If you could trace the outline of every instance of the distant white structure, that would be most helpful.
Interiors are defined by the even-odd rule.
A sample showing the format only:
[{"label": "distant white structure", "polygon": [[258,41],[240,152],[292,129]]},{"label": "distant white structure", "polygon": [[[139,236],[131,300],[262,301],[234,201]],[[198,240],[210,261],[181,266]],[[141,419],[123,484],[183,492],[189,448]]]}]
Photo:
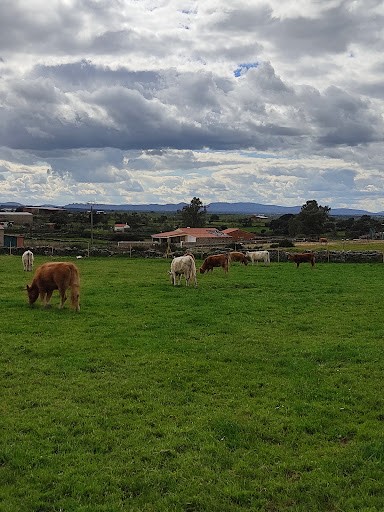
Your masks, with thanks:
[{"label": "distant white structure", "polygon": [[116,223],[114,226],[114,232],[124,232],[130,229],[130,226],[126,223]]}]

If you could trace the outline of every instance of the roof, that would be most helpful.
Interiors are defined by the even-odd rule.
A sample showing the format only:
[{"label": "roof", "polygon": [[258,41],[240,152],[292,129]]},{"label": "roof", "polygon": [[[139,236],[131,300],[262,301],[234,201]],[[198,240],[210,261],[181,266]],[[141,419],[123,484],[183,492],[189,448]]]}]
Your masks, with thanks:
[{"label": "roof", "polygon": [[11,211],[13,212],[5,211],[0,211],[0,215],[3,216],[9,216],[9,217],[13,216],[17,216],[21,217],[23,216],[27,217],[29,216],[33,216],[33,214],[28,212],[19,212]]},{"label": "roof", "polygon": [[242,231],[238,228],[226,228],[228,229],[224,229],[223,232],[228,234],[232,232],[235,232]]},{"label": "roof", "polygon": [[152,238],[169,238],[173,237],[190,235],[197,238],[230,238],[229,235],[215,228],[192,228],[188,227],[186,228],[179,228],[173,231],[165,232],[160,233],[152,235]]},{"label": "roof", "polygon": [[225,233],[233,237],[242,238],[251,240],[255,237],[254,233],[252,233],[242,230],[238,228],[228,228],[222,231]]}]

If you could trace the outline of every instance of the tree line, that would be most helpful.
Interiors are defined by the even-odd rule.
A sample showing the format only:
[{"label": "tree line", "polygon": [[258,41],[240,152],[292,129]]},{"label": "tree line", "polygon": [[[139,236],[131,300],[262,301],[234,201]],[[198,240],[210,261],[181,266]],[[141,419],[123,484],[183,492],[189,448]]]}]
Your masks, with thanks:
[{"label": "tree line", "polygon": [[[342,231],[346,238],[355,238],[366,235],[373,239],[377,233],[383,233],[383,224],[382,219],[366,215],[357,218],[351,217],[347,218],[339,217],[334,217],[330,215],[331,207],[319,205],[316,200],[308,200],[301,208],[299,214],[285,214],[277,218],[265,223],[265,225],[274,236],[283,236],[292,238],[299,237],[318,237],[322,235],[335,236]],[[197,227],[205,227],[207,219],[207,209],[203,204],[199,198],[195,197],[191,200],[191,204],[186,206],[181,210],[184,226]],[[244,226],[248,220],[245,218]]]},{"label": "tree line", "polygon": [[[89,237],[92,225],[93,237],[108,240],[142,240],[149,239],[152,234],[173,230],[179,227],[203,227],[214,225],[221,229],[228,227],[240,227],[252,231],[253,221],[251,217],[244,215],[209,215],[208,209],[198,197],[193,197],[190,203],[175,213],[115,211],[72,211],[64,210],[51,213],[49,216],[43,215],[36,216],[33,227],[34,236],[47,231],[47,223],[59,235]],[[265,221],[259,232],[260,236],[264,235],[288,238],[317,238],[321,236],[352,239],[364,236],[374,238],[383,232],[383,219],[366,215],[358,217],[348,217],[332,216],[330,207],[319,205],[316,200],[308,200],[301,208],[299,214],[286,214]],[[113,223],[127,223],[131,228],[126,233],[113,233]]]}]

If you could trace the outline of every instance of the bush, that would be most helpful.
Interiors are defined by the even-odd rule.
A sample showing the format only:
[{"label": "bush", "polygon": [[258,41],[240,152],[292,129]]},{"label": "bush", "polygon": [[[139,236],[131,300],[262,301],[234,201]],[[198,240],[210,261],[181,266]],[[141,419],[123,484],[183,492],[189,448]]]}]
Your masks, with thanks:
[{"label": "bush", "polygon": [[285,248],[290,247],[294,247],[294,243],[291,240],[287,239],[282,239],[278,241],[270,246],[272,248],[276,248],[280,247]]}]

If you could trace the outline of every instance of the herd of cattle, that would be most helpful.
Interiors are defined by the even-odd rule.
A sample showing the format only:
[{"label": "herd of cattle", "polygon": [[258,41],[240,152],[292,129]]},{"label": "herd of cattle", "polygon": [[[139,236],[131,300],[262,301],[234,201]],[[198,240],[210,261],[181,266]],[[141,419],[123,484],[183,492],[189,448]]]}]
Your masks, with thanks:
[{"label": "herd of cattle", "polygon": [[[253,264],[260,261],[266,265],[270,265],[270,255],[268,250],[262,251],[248,251],[244,253],[235,251],[231,252],[208,256],[199,269],[200,274],[211,271],[216,267],[222,267],[224,272],[228,272],[230,263],[236,261],[246,265],[250,262]],[[187,287],[192,281],[197,287],[197,281],[195,259],[192,253],[187,252],[185,255],[174,258],[171,263],[171,268],[169,272],[173,285],[181,284],[181,277],[184,275]],[[315,261],[314,253],[307,253],[293,254],[288,254],[288,259],[294,262],[298,268],[300,263],[309,262],[313,268]]]},{"label": "herd of cattle", "polygon": [[[60,297],[60,309],[64,306],[66,299],[66,291],[71,288],[71,305],[76,311],[80,311],[79,300],[80,278],[77,266],[68,262],[49,262],[41,265],[37,268],[31,284],[26,286],[30,305],[34,304],[39,296],[45,307],[50,306],[50,300],[54,290],[58,290]],[[211,271],[216,267],[222,267],[224,272],[228,272],[230,263],[236,261],[244,265],[261,261],[266,265],[270,265],[270,256],[268,251],[263,251],[248,251],[244,253],[236,251],[207,256],[199,269],[200,274]],[[173,285],[180,285],[183,275],[188,287],[191,282],[197,288],[197,275],[195,259],[192,253],[188,252],[182,256],[174,257],[171,263],[171,268],[169,272]],[[302,262],[309,262],[313,268],[315,262],[314,253],[289,254],[287,258],[296,263],[297,268]],[[34,256],[31,250],[26,250],[22,256],[23,271],[33,271]]]}]

